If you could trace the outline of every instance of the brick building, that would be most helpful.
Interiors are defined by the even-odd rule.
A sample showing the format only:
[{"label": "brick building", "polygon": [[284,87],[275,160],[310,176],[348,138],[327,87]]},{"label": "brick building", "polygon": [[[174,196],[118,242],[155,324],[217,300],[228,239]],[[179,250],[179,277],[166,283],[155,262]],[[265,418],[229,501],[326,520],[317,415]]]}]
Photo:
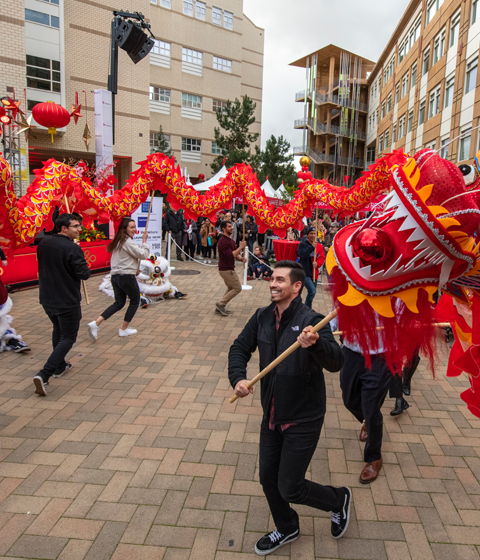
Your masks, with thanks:
[{"label": "brick building", "polygon": [[367,148],[367,159],[371,160],[387,150],[402,148],[407,152],[414,153],[424,147],[431,147],[440,151],[441,156],[456,163],[472,161],[478,151],[480,138],[477,128],[480,118],[480,88],[477,81],[480,33],[480,0],[412,0],[369,77],[370,94],[369,101]]},{"label": "brick building", "polygon": [[[137,161],[142,161],[158,141],[157,136],[161,125],[179,164],[194,178],[200,173],[211,176],[210,164],[218,151],[214,143],[215,109],[227,101],[247,94],[257,102],[254,131],[260,133],[262,92],[264,31],[252,23],[243,13],[243,0],[223,0],[217,7],[198,0],[135,0],[131,9],[143,13],[150,24],[156,39],[154,48],[144,60],[135,65],[124,51],[119,50],[118,91],[116,105],[114,157],[119,184],[123,184]],[[46,159],[83,159],[91,163],[95,161],[94,89],[106,89],[109,70],[110,28],[113,9],[119,9],[118,3],[108,0],[100,3],[87,0],[24,0],[7,4],[2,11],[0,29],[5,40],[16,48],[4,49],[5,56],[0,57],[0,96],[15,94],[17,100],[22,100],[21,108],[25,109],[24,96],[30,112],[35,103],[51,100],[70,110],[78,92],[84,118],[59,130],[52,143],[46,129],[40,128],[34,131],[36,138],[31,137],[24,158],[29,171],[29,180],[22,185],[23,191],[33,178],[33,170],[39,168]],[[88,153],[82,138],[86,117],[93,137]],[[22,148],[27,148],[22,134]]]}]

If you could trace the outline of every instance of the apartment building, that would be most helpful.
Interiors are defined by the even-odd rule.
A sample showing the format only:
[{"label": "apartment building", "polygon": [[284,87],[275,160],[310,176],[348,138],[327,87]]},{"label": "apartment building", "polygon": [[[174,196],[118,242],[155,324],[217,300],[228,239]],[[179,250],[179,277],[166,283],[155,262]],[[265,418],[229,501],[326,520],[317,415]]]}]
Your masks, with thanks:
[{"label": "apartment building", "polygon": [[313,164],[314,178],[327,178],[335,184],[352,183],[365,168],[366,129],[368,108],[368,85],[367,78],[376,63],[333,45],[329,45],[294,62],[290,65],[305,68],[307,86],[296,94],[296,102],[303,104],[303,118],[295,120],[294,127],[303,130],[303,145],[294,148],[295,155],[309,155]]},{"label": "apartment building", "polygon": [[401,148],[412,154],[425,147],[431,147],[439,151],[441,156],[455,163],[467,163],[475,157],[480,145],[480,136],[477,128],[480,123],[480,86],[477,81],[480,35],[480,0],[412,0],[369,77],[369,102],[367,140],[367,163],[371,163],[381,153]]},{"label": "apartment building", "polygon": [[[197,0],[135,0],[130,10],[143,13],[156,39],[154,48],[144,60],[135,65],[124,51],[119,51],[118,90],[116,105],[114,158],[116,165],[115,171],[120,187],[136,165],[158,144],[158,133],[161,125],[181,168],[186,168],[193,181],[201,172],[207,177],[211,175],[210,164],[219,150],[214,141],[215,111],[229,101],[246,94],[256,101],[256,121],[252,128],[254,132],[260,132],[262,97],[264,30],[256,26],[243,12],[243,0],[220,0],[214,5]],[[20,139],[30,178],[22,184],[23,192],[33,178],[33,171],[41,167],[43,162],[52,157],[59,160],[82,159],[92,164],[95,160],[94,89],[106,88],[110,65],[110,28],[114,10],[122,7],[112,0],[105,0],[101,3],[88,0],[22,0],[5,4],[0,21],[0,28],[6,44],[16,45],[11,49],[6,48],[0,59],[0,97],[8,95],[22,101],[21,108],[29,114],[37,102],[53,101],[70,110],[77,93],[83,117],[75,125],[73,120],[56,134],[52,143],[46,129],[38,126],[27,145],[22,135]],[[92,138],[87,151],[83,136],[86,121],[90,129]]]}]

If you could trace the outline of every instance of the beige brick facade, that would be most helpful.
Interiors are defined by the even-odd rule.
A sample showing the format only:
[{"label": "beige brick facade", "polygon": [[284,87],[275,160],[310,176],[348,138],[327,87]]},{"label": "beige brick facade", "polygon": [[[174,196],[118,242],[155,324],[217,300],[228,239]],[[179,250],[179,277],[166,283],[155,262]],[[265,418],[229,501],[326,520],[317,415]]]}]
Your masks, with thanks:
[{"label": "beige brick facade", "polygon": [[[212,99],[233,100],[247,93],[257,104],[253,131],[260,132],[261,117],[264,31],[243,15],[243,0],[222,0],[219,5],[222,15],[233,13],[233,29],[226,28],[222,18],[220,26],[212,23],[212,5],[206,3],[205,22],[196,17],[196,0],[192,2],[193,16],[183,14],[183,0],[171,0],[169,9],[167,0],[136,0],[131,9],[144,14],[157,40],[168,42],[171,46],[170,69],[153,64],[150,55],[137,64],[133,63],[125,51],[119,49],[118,88],[116,107],[114,157],[120,185],[150,151],[150,132],[158,132],[161,125],[165,134],[171,136],[171,146],[178,163],[187,170],[192,179],[202,173],[208,178],[211,174],[213,130],[217,123]],[[52,100],[59,102],[69,111],[78,91],[82,117],[76,126],[73,121],[56,135],[53,144],[46,130],[38,129],[29,143],[30,159],[30,176],[48,158],[83,158],[93,164],[95,157],[94,89],[106,88],[110,65],[110,29],[113,9],[119,9],[118,1],[106,0],[99,2],[88,0],[59,0],[59,6],[36,0],[23,0],[5,5],[0,18],[0,27],[5,43],[15,45],[15,49],[5,50],[0,59],[0,87],[2,95],[7,95],[7,88],[14,88],[17,99],[23,99],[26,86],[26,55],[49,57],[30,46],[28,34],[32,28],[37,39],[50,31],[48,27],[25,21],[25,9],[58,13],[60,17],[60,51],[62,82],[62,93],[51,94]],[[182,47],[203,53],[202,77],[182,71]],[[169,114],[159,113],[152,109],[149,99],[150,85],[171,91]],[[200,162],[182,162],[181,153],[182,137],[202,140]],[[182,116],[182,92],[202,97],[200,120]],[[213,69],[213,56],[231,61],[231,73]],[[48,93],[28,86],[27,91],[29,102],[46,100]],[[87,117],[92,137],[88,153],[82,138]]]}]

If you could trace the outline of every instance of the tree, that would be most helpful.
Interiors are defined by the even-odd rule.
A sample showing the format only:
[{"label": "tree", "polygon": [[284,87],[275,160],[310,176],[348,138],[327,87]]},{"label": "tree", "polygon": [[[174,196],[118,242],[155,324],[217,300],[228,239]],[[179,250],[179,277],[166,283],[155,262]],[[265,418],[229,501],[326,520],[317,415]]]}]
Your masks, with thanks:
[{"label": "tree", "polygon": [[290,144],[282,135],[277,138],[273,134],[266,142],[264,151],[257,151],[260,161],[260,166],[257,175],[260,185],[268,178],[273,188],[276,189],[280,186],[282,182],[286,185],[295,185],[297,181],[297,176],[293,162],[294,160],[293,155],[290,151],[291,147]]},{"label": "tree", "polygon": [[286,185],[283,186],[285,190],[280,193],[281,198],[284,202],[288,202],[292,199],[294,198],[294,192],[300,188],[301,188],[301,186],[295,185],[290,186]]},{"label": "tree", "polygon": [[170,143],[165,135],[164,135],[162,126],[160,124],[160,129],[156,136],[157,144],[151,147],[151,153],[158,153],[158,152],[162,153],[168,157],[171,157]]},{"label": "tree", "polygon": [[[250,146],[257,141],[260,133],[250,133],[250,127],[255,121],[254,113],[256,106],[252,99],[245,95],[240,102],[237,97],[234,102],[228,101],[223,109],[218,109],[216,113],[217,121],[221,128],[215,127],[214,131],[215,143],[221,149],[221,154],[217,156],[211,166],[212,171],[216,173],[220,170],[223,164],[224,157],[227,169],[239,163],[251,164],[255,171],[257,161],[255,155],[251,153]],[[223,134],[224,131],[229,134]]]}]

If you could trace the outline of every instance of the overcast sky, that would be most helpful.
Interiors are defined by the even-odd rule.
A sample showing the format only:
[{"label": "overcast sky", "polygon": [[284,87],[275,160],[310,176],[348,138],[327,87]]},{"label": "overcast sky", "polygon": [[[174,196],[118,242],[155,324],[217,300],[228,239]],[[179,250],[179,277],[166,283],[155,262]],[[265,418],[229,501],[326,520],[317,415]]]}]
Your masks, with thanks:
[{"label": "overcast sky", "polygon": [[262,147],[272,133],[276,136],[284,135],[292,146],[302,145],[302,131],[293,129],[293,120],[303,117],[302,104],[295,102],[295,93],[303,88],[305,83],[305,72],[304,68],[290,67],[290,63],[312,52],[328,45],[333,44],[376,62],[383,51],[388,40],[396,27],[410,0],[397,0],[385,2],[385,0],[297,0],[293,2],[289,0],[244,0],[244,13],[257,25],[265,29],[265,46],[263,86],[262,135]]}]

